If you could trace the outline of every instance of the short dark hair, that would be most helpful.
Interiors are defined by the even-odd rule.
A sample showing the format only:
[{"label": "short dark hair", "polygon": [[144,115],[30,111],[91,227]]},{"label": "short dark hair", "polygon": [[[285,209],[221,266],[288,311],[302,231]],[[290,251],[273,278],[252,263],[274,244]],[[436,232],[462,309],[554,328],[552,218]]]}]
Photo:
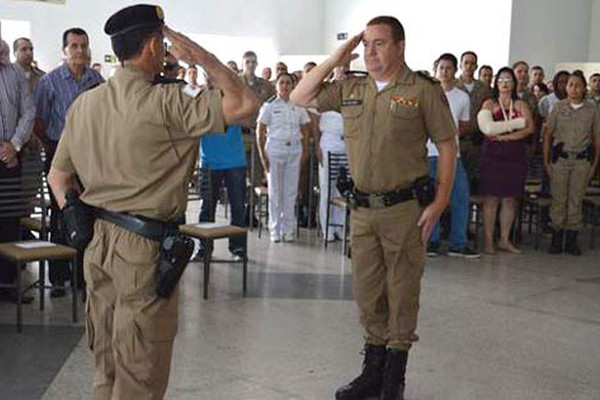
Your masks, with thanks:
[{"label": "short dark hair", "polygon": [[543,72],[544,72],[544,69],[539,65],[534,65],[536,66],[532,66],[530,70],[532,71],[535,70],[539,70]]},{"label": "short dark hair", "polygon": [[489,65],[482,65],[479,69],[479,71],[487,69],[491,71],[493,71],[493,68]]},{"label": "short dark hair", "polygon": [[242,57],[244,59],[250,57],[258,58],[255,52],[251,50],[249,50],[245,52]]},{"label": "short dark hair", "polygon": [[13,53],[16,53],[18,49],[18,47],[19,41],[24,40],[29,42],[30,44],[31,42],[32,41],[28,38],[24,37],[18,37],[20,38],[15,39],[13,43]]},{"label": "short dark hair", "polygon": [[505,66],[498,71],[495,77],[493,82],[493,86],[491,95],[494,100],[498,100],[499,96],[498,84],[498,80],[502,73],[506,73],[510,74],[513,81],[513,86],[511,94],[511,98],[514,100],[518,100],[517,88],[516,90],[517,85],[517,81],[515,73],[511,67]]},{"label": "short dark hair", "polygon": [[102,64],[97,62],[92,64],[92,68],[97,67],[102,67]]},{"label": "short dark hair", "polygon": [[576,77],[580,78],[583,83],[584,89],[584,94],[587,89],[587,82],[585,77],[583,71],[579,70],[574,70],[570,75],[570,77]]},{"label": "short dark hair", "polygon": [[515,69],[520,65],[524,65],[525,66],[527,70],[529,70],[529,66],[527,62],[523,60],[519,60],[512,65],[512,69],[514,70]]},{"label": "short dark hair", "polygon": [[379,16],[370,20],[367,24],[367,26],[378,25],[386,25],[390,27],[392,34],[393,40],[396,42],[405,40],[405,32],[403,26],[397,18],[390,16]]},{"label": "short dark hair", "polygon": [[63,34],[62,40],[63,42],[63,48],[67,47],[68,43],[68,35],[70,34],[82,36],[85,36],[89,44],[89,37],[85,30],[81,28],[75,27],[76,28],[71,28],[66,30]]},{"label": "short dark hair", "polygon": [[476,53],[474,51],[468,50],[461,54],[460,60],[461,64],[463,60],[467,55],[470,55],[474,57],[477,63],[478,59],[478,57]]},{"label": "short dark hair", "polygon": [[451,62],[455,70],[459,69],[458,68],[458,63],[457,59],[453,54],[449,53],[444,53],[438,57],[434,63],[434,69],[436,69],[439,64],[439,62],[443,60]]},{"label": "short dark hair", "polygon": [[116,35],[111,38],[112,47],[115,54],[121,62],[132,59],[141,54],[141,52],[144,46],[152,37],[157,36],[162,28],[150,27],[152,28],[141,29],[130,32],[125,35]]},{"label": "short dark hair", "polygon": [[278,82],[280,78],[285,77],[285,76],[289,77],[294,85],[295,85],[296,81],[296,77],[292,74],[287,72],[282,72],[278,74],[275,80],[275,82]]},{"label": "short dark hair", "polygon": [[590,79],[596,77],[600,77],[600,73],[593,73],[590,77]]}]

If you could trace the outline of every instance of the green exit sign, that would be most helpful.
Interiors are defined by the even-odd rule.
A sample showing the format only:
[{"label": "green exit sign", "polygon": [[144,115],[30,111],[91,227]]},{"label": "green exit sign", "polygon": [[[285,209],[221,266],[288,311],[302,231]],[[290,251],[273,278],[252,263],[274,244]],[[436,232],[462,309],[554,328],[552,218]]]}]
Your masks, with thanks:
[{"label": "green exit sign", "polygon": [[118,60],[117,59],[115,55],[105,55],[104,58],[104,62],[107,63],[114,63]]}]

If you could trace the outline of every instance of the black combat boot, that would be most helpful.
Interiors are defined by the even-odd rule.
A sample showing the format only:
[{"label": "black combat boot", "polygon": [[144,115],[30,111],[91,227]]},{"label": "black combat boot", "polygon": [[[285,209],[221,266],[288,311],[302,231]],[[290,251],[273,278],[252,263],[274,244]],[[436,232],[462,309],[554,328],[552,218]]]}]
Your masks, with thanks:
[{"label": "black combat boot", "polygon": [[364,351],[363,369],[360,375],[348,384],[339,388],[335,394],[336,400],[362,400],[371,397],[375,397],[379,396],[381,389],[383,376],[383,372],[386,359],[386,347],[366,344]]},{"label": "black combat boot", "polygon": [[387,353],[383,377],[382,391],[380,396],[380,400],[404,400],[405,376],[408,355],[408,351],[395,349],[388,349]]},{"label": "black combat boot", "polygon": [[564,230],[559,230],[553,229],[552,236],[552,240],[550,248],[548,249],[548,253],[551,254],[559,254],[563,252],[564,232]]},{"label": "black combat boot", "polygon": [[572,255],[579,256],[582,254],[581,248],[579,247],[578,240],[578,231],[568,230],[566,232],[566,242],[565,251],[570,254]]}]

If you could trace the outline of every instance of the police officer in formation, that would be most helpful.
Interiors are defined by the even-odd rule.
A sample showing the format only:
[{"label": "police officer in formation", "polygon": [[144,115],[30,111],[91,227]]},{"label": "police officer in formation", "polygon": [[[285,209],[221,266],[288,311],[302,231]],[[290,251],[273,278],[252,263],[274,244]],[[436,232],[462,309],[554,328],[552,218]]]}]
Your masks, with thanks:
[{"label": "police officer in formation", "polygon": [[[255,113],[260,104],[239,78],[213,55],[186,37],[165,26],[162,9],[156,6],[136,5],[122,9],[110,17],[105,25],[105,32],[110,36],[113,50],[123,65],[109,81],[79,96],[70,108],[49,176],[49,182],[61,209],[65,204],[65,194],[80,181],[80,198],[84,203],[96,207],[100,216],[94,223],[94,234],[85,252],[84,274],[87,285],[87,334],[94,356],[93,399],[163,399],[168,381],[173,343],[178,324],[178,297],[176,289],[169,297],[159,297],[156,292],[156,268],[159,256],[160,227],[177,225],[186,212],[187,189],[196,161],[199,136],[207,132],[224,132],[226,124],[235,123]],[[199,65],[206,71],[217,90],[207,90],[197,94],[184,88],[182,83],[165,84],[154,78],[162,71],[165,54],[164,37],[172,42],[171,54],[191,65]]]},{"label": "police officer in formation", "polygon": [[[350,39],[321,64],[316,67],[301,80],[291,97],[293,103],[306,107],[317,107],[319,111],[336,110],[342,113],[350,169],[355,185],[352,195],[351,236],[354,291],[364,329],[365,355],[362,373],[353,381],[337,390],[337,400],[364,399],[374,396],[384,400],[403,399],[408,351],[418,338],[416,331],[421,279],[425,262],[425,245],[433,227],[448,203],[453,181],[456,152],[456,129],[444,94],[439,84],[423,74],[413,72],[406,64],[404,59],[405,37],[401,23],[395,17],[381,16],[370,21],[363,32]],[[327,84],[322,83],[335,67],[351,61],[353,49],[362,41],[364,45],[364,59],[369,75]],[[428,178],[426,143],[429,136],[439,149],[437,188],[434,194]]]},{"label": "police officer in formation", "polygon": [[549,253],[554,254],[565,252],[574,255],[582,255],[578,242],[578,234],[583,222],[582,204],[588,184],[597,168],[600,155],[600,117],[594,104],[586,100],[585,94],[587,85],[582,73],[573,73],[568,79],[566,88],[567,98],[559,101],[553,107],[546,124],[544,142],[544,166],[551,180],[552,203],[550,209],[550,216],[553,228],[553,235]]}]

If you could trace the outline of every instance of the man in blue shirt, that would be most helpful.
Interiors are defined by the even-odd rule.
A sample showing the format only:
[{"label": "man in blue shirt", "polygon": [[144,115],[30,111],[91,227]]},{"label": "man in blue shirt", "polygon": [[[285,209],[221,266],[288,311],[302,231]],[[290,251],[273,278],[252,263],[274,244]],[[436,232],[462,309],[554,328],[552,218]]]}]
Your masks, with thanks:
[{"label": "man in blue shirt", "polygon": [[[211,183],[210,198],[206,197],[206,193],[201,193],[201,209],[198,222],[215,222],[215,212],[220,189],[224,183],[226,188],[231,210],[230,224],[238,226],[244,226],[244,211],[246,200],[246,158],[242,136],[242,125],[235,125],[229,125],[226,134],[207,134],[202,137],[200,144],[200,158],[201,168],[208,169],[210,174],[209,178]],[[246,243],[246,238],[242,236],[235,236],[230,238],[229,245],[229,251],[235,259],[241,259],[245,251]],[[201,248],[198,255],[202,257],[204,248]]]},{"label": "man in blue shirt", "polygon": [[[47,174],[65,123],[65,117],[70,106],[79,94],[104,82],[103,78],[99,73],[88,66],[89,48],[89,39],[87,34],[82,28],[70,28],[63,33],[63,51],[65,58],[65,62],[41,78],[37,86],[35,99],[36,111],[35,133],[42,141],[46,154],[46,172]],[[50,261],[50,282],[56,286],[63,286],[70,275],[68,263],[61,261]],[[56,243],[65,243],[59,224],[59,209],[53,196],[51,193],[51,215],[50,228],[52,241]],[[61,297],[65,295],[64,289],[57,287],[51,291],[51,297]]]}]

